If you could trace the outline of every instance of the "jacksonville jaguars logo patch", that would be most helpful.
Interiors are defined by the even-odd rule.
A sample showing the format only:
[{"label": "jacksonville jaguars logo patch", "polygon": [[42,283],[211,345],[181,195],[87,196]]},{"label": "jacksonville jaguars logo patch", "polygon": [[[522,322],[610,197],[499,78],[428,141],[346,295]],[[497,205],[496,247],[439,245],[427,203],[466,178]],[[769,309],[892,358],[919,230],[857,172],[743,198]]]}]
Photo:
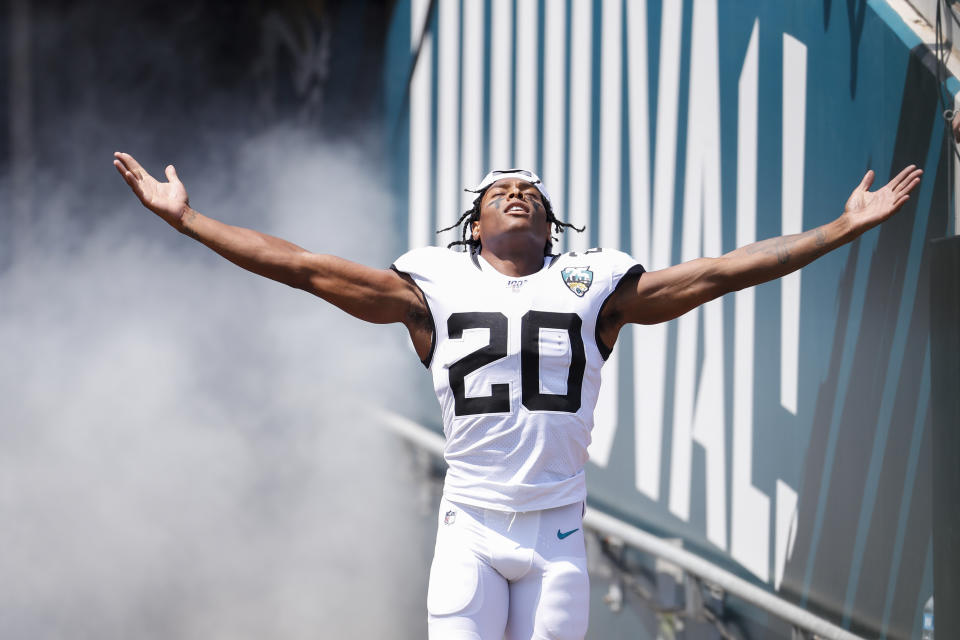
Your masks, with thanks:
[{"label": "jacksonville jaguars logo patch", "polygon": [[589,289],[592,283],[593,277],[593,273],[588,266],[586,267],[570,267],[564,268],[561,272],[562,279],[568,288],[579,297],[583,297]]}]

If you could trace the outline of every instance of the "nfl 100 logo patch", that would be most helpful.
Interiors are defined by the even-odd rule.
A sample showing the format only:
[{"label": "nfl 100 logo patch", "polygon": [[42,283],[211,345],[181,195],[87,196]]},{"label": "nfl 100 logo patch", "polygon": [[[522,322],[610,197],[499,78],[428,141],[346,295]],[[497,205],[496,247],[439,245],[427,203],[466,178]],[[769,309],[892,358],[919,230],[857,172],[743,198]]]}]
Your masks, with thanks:
[{"label": "nfl 100 logo patch", "polygon": [[451,525],[455,522],[456,518],[456,511],[450,510],[445,513],[444,522],[445,525]]},{"label": "nfl 100 logo patch", "polygon": [[584,267],[570,267],[564,268],[561,272],[562,279],[568,288],[579,297],[583,297],[589,289],[592,283],[593,277],[593,273],[588,266]]}]

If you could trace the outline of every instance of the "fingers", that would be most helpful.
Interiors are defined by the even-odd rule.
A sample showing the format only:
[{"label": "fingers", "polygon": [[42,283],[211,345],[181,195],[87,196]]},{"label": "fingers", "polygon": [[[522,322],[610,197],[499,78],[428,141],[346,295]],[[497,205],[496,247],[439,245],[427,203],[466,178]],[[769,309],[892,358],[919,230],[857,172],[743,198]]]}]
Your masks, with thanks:
[{"label": "fingers", "polygon": [[125,174],[131,173],[130,169],[124,162],[122,158],[120,158],[119,154],[115,154],[115,158],[113,162],[114,165],[120,173],[122,175],[126,178]]},{"label": "fingers", "polygon": [[[914,169],[904,176],[902,171],[890,184],[893,185],[890,190],[894,197],[899,197],[910,193],[919,185],[923,171],[919,169]],[[893,184],[899,179],[899,183]]]},{"label": "fingers", "polygon": [[913,169],[907,176],[897,187],[892,190],[893,196],[895,198],[891,207],[891,212],[896,212],[900,210],[905,203],[909,200],[911,191],[918,186],[920,182],[920,176],[923,170]]},{"label": "fingers", "polygon": [[[909,193],[918,183],[924,171],[911,164],[906,167],[902,170],[884,186],[898,195],[902,193]],[[874,170],[868,170],[858,188],[864,191],[868,191],[874,181],[875,175]]]},{"label": "fingers", "polygon": [[125,177],[125,174],[128,173],[125,167],[120,160],[116,159],[113,162],[113,164],[121,176]]},{"label": "fingers", "polygon": [[143,202],[144,196],[144,186],[142,181],[150,175],[136,162],[136,160],[128,154],[120,152],[115,152],[113,164],[128,185],[137,197]]},{"label": "fingers", "polygon": [[179,181],[176,171],[173,165],[168,165],[165,170],[165,174],[169,182],[174,183]]},{"label": "fingers", "polygon": [[148,172],[129,154],[118,151],[114,153],[115,158],[114,163],[121,172],[125,179],[131,187],[137,189],[136,184],[145,179],[152,178]]},{"label": "fingers", "polygon": [[129,187],[139,196],[141,192],[141,189],[138,178],[131,173],[123,164],[120,160],[114,160],[114,165]]},{"label": "fingers", "polygon": [[910,174],[905,180],[902,184],[906,186],[902,189],[904,193],[909,193],[920,183],[923,170],[917,169]]},{"label": "fingers", "polygon": [[139,169],[142,170],[142,168],[130,155],[119,152],[114,152],[115,157],[114,164],[126,180],[126,174],[133,174],[134,178],[139,178],[140,174],[135,170]]},{"label": "fingers", "polygon": [[909,182],[912,178],[922,174],[922,170],[918,170],[916,166],[912,164],[906,167],[891,180],[888,184],[892,189],[896,190],[905,184],[909,184]]},{"label": "fingers", "polygon": [[890,215],[892,215],[900,210],[903,206],[909,200],[910,196],[904,193],[895,199],[890,208]]},{"label": "fingers", "polygon": [[117,151],[114,155],[116,159],[120,160],[122,162],[126,169],[138,176],[138,171],[143,171],[142,166],[129,154]]}]

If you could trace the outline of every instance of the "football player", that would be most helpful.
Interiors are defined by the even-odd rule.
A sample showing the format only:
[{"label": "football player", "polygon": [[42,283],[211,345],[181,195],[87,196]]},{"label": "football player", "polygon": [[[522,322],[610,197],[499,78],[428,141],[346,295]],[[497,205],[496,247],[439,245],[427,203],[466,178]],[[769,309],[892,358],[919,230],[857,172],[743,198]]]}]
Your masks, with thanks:
[{"label": "football player", "polygon": [[194,211],[172,165],[166,168],[167,182],[158,182],[128,154],[117,152],[113,164],[142,203],[170,225],[247,270],[319,296],[356,317],[373,323],[404,323],[419,358],[431,374],[443,416],[447,473],[438,518],[438,533],[427,598],[430,637],[435,640],[582,639],[587,631],[588,581],[582,520],[586,490],[584,470],[602,368],[624,324],[666,322],[722,295],[784,276],[864,233],[899,211],[919,182],[922,170],[909,165],[880,190],[869,192],[875,174],[869,170],[836,220],[803,233],[759,241],[719,257],[702,258],[648,273],[628,255],[612,248],[554,254],[552,233],[572,227],[555,216],[547,190],[533,172],[517,169],[490,172],[473,190],[477,195],[472,208],[461,217],[461,251],[432,247],[415,249],[398,258],[389,270],[373,268],[330,255],[315,254],[282,239],[220,222]]}]

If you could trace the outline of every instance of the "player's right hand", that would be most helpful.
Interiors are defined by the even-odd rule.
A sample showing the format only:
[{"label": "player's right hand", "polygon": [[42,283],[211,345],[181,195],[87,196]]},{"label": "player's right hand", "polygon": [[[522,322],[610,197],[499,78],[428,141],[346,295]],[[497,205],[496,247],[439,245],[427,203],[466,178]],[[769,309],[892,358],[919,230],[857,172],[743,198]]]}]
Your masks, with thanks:
[{"label": "player's right hand", "polygon": [[165,172],[168,182],[161,183],[148,173],[130,154],[115,151],[113,164],[143,205],[176,228],[180,228],[183,215],[189,204],[187,191],[177,176],[173,165],[167,165]]}]

